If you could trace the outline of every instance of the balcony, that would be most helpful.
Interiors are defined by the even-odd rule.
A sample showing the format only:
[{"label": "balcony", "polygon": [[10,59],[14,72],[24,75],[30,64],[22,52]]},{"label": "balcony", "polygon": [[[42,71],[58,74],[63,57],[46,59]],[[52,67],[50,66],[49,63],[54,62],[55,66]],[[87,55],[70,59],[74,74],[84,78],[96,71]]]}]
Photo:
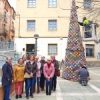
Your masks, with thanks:
[{"label": "balcony", "polygon": [[5,32],[5,30],[0,28],[0,35],[3,35]]},{"label": "balcony", "polygon": [[6,37],[7,36],[7,32],[5,30],[1,29],[0,30],[0,36],[2,36]]},{"label": "balcony", "polygon": [[15,33],[15,30],[13,29],[9,30],[13,33]]},{"label": "balcony", "polygon": [[3,51],[14,50],[14,41],[4,42],[6,41],[1,41],[0,44],[0,51]]}]

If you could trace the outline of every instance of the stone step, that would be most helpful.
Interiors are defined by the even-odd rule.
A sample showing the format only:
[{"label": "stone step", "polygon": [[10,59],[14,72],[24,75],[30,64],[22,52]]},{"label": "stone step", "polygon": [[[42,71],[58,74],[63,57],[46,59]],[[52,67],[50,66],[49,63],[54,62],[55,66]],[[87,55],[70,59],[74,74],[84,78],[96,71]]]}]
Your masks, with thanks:
[{"label": "stone step", "polygon": [[100,61],[87,61],[88,68],[89,67],[100,67]]}]

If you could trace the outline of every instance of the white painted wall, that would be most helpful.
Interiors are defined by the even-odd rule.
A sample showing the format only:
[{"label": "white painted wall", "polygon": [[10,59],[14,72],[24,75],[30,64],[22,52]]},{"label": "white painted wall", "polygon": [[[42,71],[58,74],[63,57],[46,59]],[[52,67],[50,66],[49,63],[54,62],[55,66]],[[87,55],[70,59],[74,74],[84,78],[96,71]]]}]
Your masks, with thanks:
[{"label": "white painted wall", "polygon": [[23,48],[26,48],[26,44],[34,44],[35,42],[34,38],[15,38],[15,50],[20,53],[21,53]]},{"label": "white painted wall", "polygon": [[[38,55],[48,57],[48,44],[57,44],[58,46],[58,56],[57,54],[56,59],[60,61],[65,58],[65,51],[67,44],[67,39],[65,38],[62,39],[58,38],[39,38],[37,44],[37,51],[38,49],[37,53]],[[15,41],[15,48],[18,53],[21,53],[23,48],[26,48],[26,44],[34,44],[35,43],[35,39],[33,38],[16,38]]]},{"label": "white painted wall", "polygon": [[67,39],[65,38],[64,37],[62,41],[60,38],[39,38],[38,41],[38,53],[39,55],[43,55],[44,57],[44,54],[46,58],[48,55],[48,44],[57,44],[58,46],[58,55],[56,57],[57,60],[63,60],[61,59],[65,58],[65,51],[67,43]]}]

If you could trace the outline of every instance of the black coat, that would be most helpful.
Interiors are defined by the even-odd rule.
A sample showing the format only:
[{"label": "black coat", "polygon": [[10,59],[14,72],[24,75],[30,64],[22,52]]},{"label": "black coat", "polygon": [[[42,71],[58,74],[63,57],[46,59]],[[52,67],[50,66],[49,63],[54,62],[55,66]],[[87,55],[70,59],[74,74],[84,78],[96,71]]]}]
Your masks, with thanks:
[{"label": "black coat", "polygon": [[12,65],[10,65],[10,64],[6,62],[3,66],[2,69],[2,86],[11,85],[13,77],[13,72]]},{"label": "black coat", "polygon": [[41,68],[40,69],[42,74],[43,74],[43,70],[44,64],[47,62],[45,60],[41,60],[40,62],[41,64]]},{"label": "black coat", "polygon": [[30,61],[28,63],[27,61],[25,68],[25,72],[29,74],[33,73],[33,76],[36,76],[37,67],[37,63],[35,62],[34,61],[32,65]]}]

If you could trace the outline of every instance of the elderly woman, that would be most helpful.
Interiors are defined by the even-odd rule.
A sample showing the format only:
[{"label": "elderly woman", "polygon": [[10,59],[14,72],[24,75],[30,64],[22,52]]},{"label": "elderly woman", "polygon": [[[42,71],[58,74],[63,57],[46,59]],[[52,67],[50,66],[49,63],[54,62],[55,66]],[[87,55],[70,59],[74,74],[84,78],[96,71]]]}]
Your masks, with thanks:
[{"label": "elderly woman", "polygon": [[[28,100],[30,95],[32,99],[33,98],[33,94],[34,90],[35,86],[34,88],[35,85],[36,77],[37,63],[35,61],[35,57],[36,56],[32,55],[31,54],[29,62],[26,63],[25,69],[25,73],[24,78],[25,76],[25,83],[26,93],[26,97]],[[30,93],[30,94],[29,95],[29,93]]]},{"label": "elderly woman", "polygon": [[40,81],[41,73],[40,68],[41,70],[41,64],[39,60],[39,57],[36,57],[37,69],[36,75],[37,85],[37,93],[41,92],[40,91]]},{"label": "elderly woman", "polygon": [[24,73],[25,67],[24,66],[24,62],[22,58],[21,57],[18,61],[18,64],[15,66],[14,71],[14,75],[15,85],[16,99],[21,98],[22,98],[23,85],[24,81]]},{"label": "elderly woman", "polygon": [[50,59],[47,59],[47,63],[45,64],[43,69],[44,75],[46,79],[46,95],[51,95],[52,83],[52,79],[54,75],[55,70],[53,62],[52,64]]}]

